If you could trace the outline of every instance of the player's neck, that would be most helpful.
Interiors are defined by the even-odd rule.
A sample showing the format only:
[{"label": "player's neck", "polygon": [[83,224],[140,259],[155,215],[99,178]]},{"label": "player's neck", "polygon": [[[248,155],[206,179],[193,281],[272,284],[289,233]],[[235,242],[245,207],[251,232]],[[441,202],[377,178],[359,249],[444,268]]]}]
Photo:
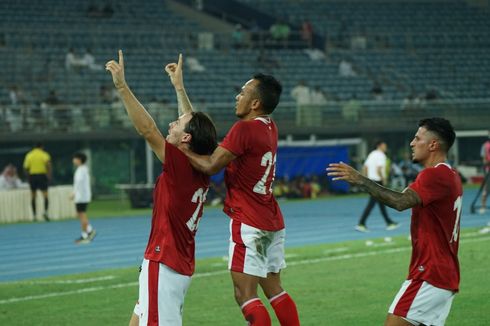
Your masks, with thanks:
[{"label": "player's neck", "polygon": [[251,112],[240,120],[253,120],[259,117],[267,118],[270,116],[266,114],[261,112],[253,111],[249,111]]},{"label": "player's neck", "polygon": [[425,168],[434,167],[439,164],[441,163],[445,163],[447,161],[447,157],[444,153],[436,152],[438,153],[433,153],[433,155],[429,156],[429,158],[425,161],[423,165]]}]

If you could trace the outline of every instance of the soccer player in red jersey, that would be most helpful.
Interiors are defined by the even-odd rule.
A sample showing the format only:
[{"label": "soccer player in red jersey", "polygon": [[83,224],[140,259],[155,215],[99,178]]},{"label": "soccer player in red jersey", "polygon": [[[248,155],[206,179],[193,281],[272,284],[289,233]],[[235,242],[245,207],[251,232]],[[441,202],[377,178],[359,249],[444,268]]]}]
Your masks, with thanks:
[{"label": "soccer player in red jersey", "polygon": [[216,146],[216,131],[213,123],[205,114],[192,111],[192,105],[182,105],[180,101],[183,97],[182,60],[180,55],[178,64],[172,63],[165,67],[176,90],[179,102],[180,117],[169,125],[168,137],[164,138],[149,114],[132,93],[125,80],[123,55],[120,49],[118,62],[110,61],[106,64],[106,68],[112,75],[114,84],[120,95],[129,116],[136,129],[145,139],[161,162],[163,170],[156,182],[153,194],[153,209],[151,230],[139,279],[139,298],[129,325],[181,325],[184,297],[194,271],[194,256],[195,244],[194,239],[209,185],[209,176],[195,170],[180,149],[186,148],[199,154],[211,154]]},{"label": "soccer player in red jersey", "polygon": [[234,124],[222,142],[211,155],[201,155],[185,150],[193,166],[197,169],[209,175],[216,173],[226,166],[225,179],[227,192],[224,204],[224,212],[231,218],[230,227],[229,267],[234,287],[236,301],[249,325],[271,325],[270,315],[256,293],[259,284],[271,304],[281,325],[300,325],[295,303],[281,285],[280,274],[281,269],[285,268],[284,249],[285,233],[282,213],[272,193],[272,184],[275,173],[278,133],[276,125],[269,115],[273,112],[279,102],[282,86],[275,78],[269,75],[258,74],[244,84],[236,98],[235,114],[240,120]]},{"label": "soccer player in red jersey", "polygon": [[420,121],[418,129],[411,143],[413,161],[420,163],[424,168],[418,175],[415,181],[402,192],[390,190],[368,179],[349,166],[343,163],[330,164],[327,169],[329,176],[333,176],[335,180],[343,180],[362,187],[378,200],[400,211],[412,207],[411,226],[412,254],[408,276],[389,309],[385,324],[389,326],[416,325],[444,325],[455,294],[459,289],[460,275],[458,257],[460,219],[462,204],[462,185],[458,173],[446,163],[447,154],[455,139],[455,133],[449,121],[442,118],[428,118]]}]

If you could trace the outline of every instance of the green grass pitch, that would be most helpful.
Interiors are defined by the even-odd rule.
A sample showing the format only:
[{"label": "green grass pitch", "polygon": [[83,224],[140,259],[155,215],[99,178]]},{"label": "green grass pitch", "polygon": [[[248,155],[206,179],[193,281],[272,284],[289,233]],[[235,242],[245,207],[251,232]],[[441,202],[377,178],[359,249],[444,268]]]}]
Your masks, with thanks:
[{"label": "green grass pitch", "polygon": [[[410,243],[406,237],[394,237],[390,243],[382,239],[373,239],[373,245],[367,247],[364,240],[287,249],[288,267],[282,273],[283,285],[297,303],[302,325],[382,325],[388,308],[406,275],[410,256]],[[137,297],[138,266],[131,268],[5,283],[0,283],[0,325],[127,325]],[[478,325],[490,325],[490,235],[479,235],[474,228],[462,231],[460,250],[462,280],[460,293],[456,296],[446,326]],[[184,310],[184,325],[246,325],[234,300],[230,278],[226,269],[226,261],[221,258],[197,260],[197,269],[186,298]],[[271,309],[273,325],[279,325]]]}]

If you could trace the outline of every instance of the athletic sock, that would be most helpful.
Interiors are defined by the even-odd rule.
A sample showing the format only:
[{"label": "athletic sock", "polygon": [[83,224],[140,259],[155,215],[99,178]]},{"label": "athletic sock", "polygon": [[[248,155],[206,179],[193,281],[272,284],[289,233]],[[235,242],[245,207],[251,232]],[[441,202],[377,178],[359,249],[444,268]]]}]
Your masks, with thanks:
[{"label": "athletic sock", "polygon": [[45,214],[47,215],[48,211],[49,202],[48,198],[45,198],[44,201]]},{"label": "athletic sock", "polygon": [[241,307],[242,313],[247,321],[249,326],[271,326],[271,320],[267,310],[259,298],[254,298],[244,303]]},{"label": "athletic sock", "polygon": [[282,326],[300,326],[299,318],[297,310],[295,303],[292,299],[287,292],[284,291],[279,294],[269,299],[271,306],[272,306],[279,321]]},{"label": "athletic sock", "polygon": [[93,231],[93,227],[90,225],[92,224],[88,224],[86,228],[86,232],[89,233],[91,233]]},{"label": "athletic sock", "polygon": [[31,204],[32,210],[34,217],[35,220],[36,218],[36,201],[34,198],[32,201],[31,199]]}]

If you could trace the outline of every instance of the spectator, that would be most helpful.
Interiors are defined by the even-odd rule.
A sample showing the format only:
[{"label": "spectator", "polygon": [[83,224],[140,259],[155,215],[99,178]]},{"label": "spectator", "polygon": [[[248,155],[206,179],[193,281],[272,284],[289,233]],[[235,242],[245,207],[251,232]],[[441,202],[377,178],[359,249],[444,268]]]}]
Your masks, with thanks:
[{"label": "spectator", "polygon": [[24,185],[18,176],[18,175],[16,167],[12,164],[8,164],[4,169],[1,175],[0,176],[0,190],[9,190],[13,189],[22,188]]},{"label": "spectator", "polygon": [[310,21],[308,20],[304,20],[301,27],[301,37],[302,39],[305,43],[308,48],[312,48],[313,34],[313,27]]},{"label": "spectator", "polygon": [[206,69],[199,61],[197,58],[189,55],[188,57],[187,55],[186,62],[187,66],[191,72],[204,72]]},{"label": "spectator", "polygon": [[339,64],[339,70],[338,68],[339,76],[344,77],[352,77],[356,76],[356,74],[351,63],[345,59],[342,59]]},{"label": "spectator", "polygon": [[86,68],[87,68],[92,71],[100,71],[102,70],[102,66],[95,63],[95,59],[90,49],[87,49],[84,55],[80,61],[80,66]]},{"label": "spectator", "polygon": [[72,48],[71,47],[65,57],[65,69],[68,71],[74,71],[78,72],[82,65],[81,60],[76,54],[74,49]]},{"label": "spectator", "polygon": [[290,28],[288,24],[281,20],[279,20],[271,26],[269,30],[271,36],[274,41],[282,41],[284,47],[287,47],[287,42],[289,38],[290,34]]},{"label": "spectator", "polygon": [[357,122],[359,121],[360,112],[362,108],[360,102],[357,98],[356,94],[353,94],[350,100],[344,103],[342,107],[342,116],[346,121]]},{"label": "spectator", "polygon": [[316,86],[311,92],[311,105],[307,107],[308,112],[306,112],[306,122],[305,120],[307,126],[321,126],[322,122],[322,112],[327,104],[327,100],[325,95],[323,91],[320,86]]},{"label": "spectator", "polygon": [[296,125],[298,126],[303,125],[306,121],[306,116],[308,113],[308,108],[311,104],[311,92],[309,88],[304,80],[300,80],[296,86],[291,90],[291,96],[296,102]]},{"label": "spectator", "polygon": [[374,100],[378,101],[382,101],[383,99],[383,90],[379,82],[377,81],[375,81],[371,89],[371,94]]},{"label": "spectator", "polygon": [[113,97],[112,90],[108,90],[110,89],[106,86],[105,85],[101,85],[99,89],[99,102],[103,104],[112,104],[113,101]]},{"label": "spectator", "polygon": [[232,38],[232,44],[233,48],[238,49],[242,48],[244,44],[245,36],[241,25],[240,24],[236,24],[231,36]]},{"label": "spectator", "polygon": [[10,104],[14,106],[25,103],[25,98],[23,93],[21,89],[16,85],[12,85],[9,90],[9,92]]}]

